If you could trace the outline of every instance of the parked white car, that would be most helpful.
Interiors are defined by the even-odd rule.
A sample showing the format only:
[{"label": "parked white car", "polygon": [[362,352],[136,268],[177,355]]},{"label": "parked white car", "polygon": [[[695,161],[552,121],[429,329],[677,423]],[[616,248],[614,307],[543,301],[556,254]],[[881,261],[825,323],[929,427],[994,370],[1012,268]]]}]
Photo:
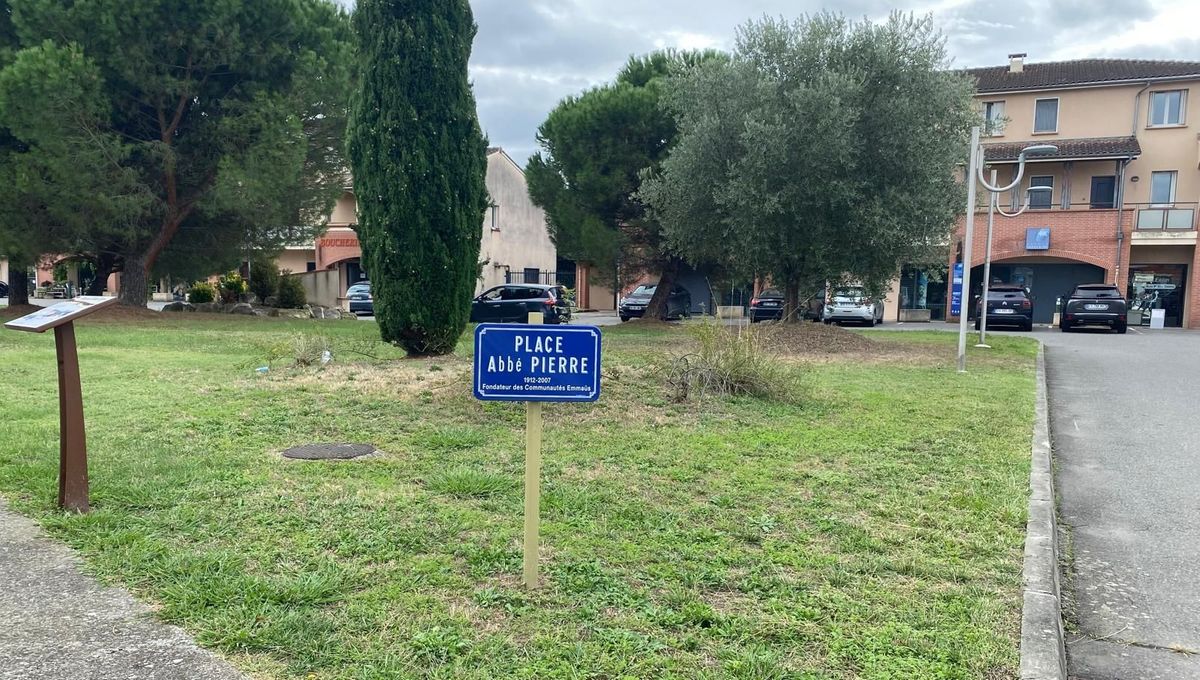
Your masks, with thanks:
[{"label": "parked white car", "polygon": [[822,318],[825,323],[841,323],[850,322],[864,324],[871,326],[883,323],[884,312],[882,303],[872,300],[865,296],[862,289],[854,288],[836,290],[824,308]]}]

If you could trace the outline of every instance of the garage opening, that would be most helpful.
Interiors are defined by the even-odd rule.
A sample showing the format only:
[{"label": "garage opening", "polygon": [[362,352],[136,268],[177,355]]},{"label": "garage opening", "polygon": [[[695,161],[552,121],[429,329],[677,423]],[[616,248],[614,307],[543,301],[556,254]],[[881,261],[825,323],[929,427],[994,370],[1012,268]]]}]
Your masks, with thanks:
[{"label": "garage opening", "polygon": [[[1000,283],[1019,285],[1030,290],[1034,306],[1034,323],[1051,324],[1058,299],[1068,294],[1075,285],[1090,283],[1104,283],[1106,270],[1097,266],[1080,262],[1040,263],[1000,262],[991,264],[992,284]],[[971,279],[972,290],[970,311],[974,312],[975,302],[982,293],[983,266],[977,266],[972,269]]]}]

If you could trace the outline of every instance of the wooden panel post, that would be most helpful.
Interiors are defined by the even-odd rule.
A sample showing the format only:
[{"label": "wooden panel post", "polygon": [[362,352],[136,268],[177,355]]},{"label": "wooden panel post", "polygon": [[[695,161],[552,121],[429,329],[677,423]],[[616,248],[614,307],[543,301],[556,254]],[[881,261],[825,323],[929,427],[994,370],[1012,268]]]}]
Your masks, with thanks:
[{"label": "wooden panel post", "polygon": [[88,470],[83,409],[79,367],[73,323],[69,322],[54,328],[55,333],[59,388],[60,422],[60,459],[58,504],[60,508],[85,513],[89,510]]},{"label": "wooden panel post", "polygon": [[[543,422],[541,402],[531,401],[526,403],[526,445],[524,491],[524,515],[523,580],[527,588],[533,589],[538,586],[540,512],[540,480],[542,428]],[[528,315],[528,324],[539,325],[543,323],[543,313],[531,311]]]}]

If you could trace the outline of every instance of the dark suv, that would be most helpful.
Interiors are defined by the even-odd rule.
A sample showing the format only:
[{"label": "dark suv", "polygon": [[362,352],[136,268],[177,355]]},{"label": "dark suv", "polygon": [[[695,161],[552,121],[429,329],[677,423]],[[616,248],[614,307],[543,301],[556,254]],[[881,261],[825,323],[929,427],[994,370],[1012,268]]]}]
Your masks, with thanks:
[{"label": "dark suv", "polygon": [[[1016,326],[1025,331],[1033,331],[1033,303],[1027,291],[1022,286],[994,284],[989,286],[986,313],[987,327]],[[976,306],[975,330],[980,330],[980,310],[983,300],[978,300]]]},{"label": "dark suv", "polygon": [[543,322],[549,324],[569,323],[571,316],[571,307],[561,286],[530,284],[506,284],[488,290],[476,297],[472,303],[470,322],[509,322],[526,323],[530,312],[543,312]]},{"label": "dark suv", "polygon": [[1060,323],[1061,332],[1068,332],[1081,326],[1106,326],[1122,334],[1127,333],[1127,304],[1119,289],[1113,284],[1086,284],[1077,286],[1063,301]]}]

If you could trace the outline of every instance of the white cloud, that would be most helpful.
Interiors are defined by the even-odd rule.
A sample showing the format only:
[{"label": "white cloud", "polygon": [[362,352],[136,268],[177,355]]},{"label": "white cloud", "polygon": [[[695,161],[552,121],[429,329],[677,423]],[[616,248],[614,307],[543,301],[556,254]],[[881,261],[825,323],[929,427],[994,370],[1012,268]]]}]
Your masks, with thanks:
[{"label": "white cloud", "polygon": [[[497,0],[471,0],[478,27],[471,68],[482,123],[494,145],[504,146],[519,163],[534,151],[536,129],[560,99],[611,79],[630,55],[670,47],[681,49],[729,48],[737,26],[764,15],[794,17],[824,9],[818,0]],[[934,0],[840,0],[834,8],[848,16],[881,19],[893,10],[932,14],[945,36],[954,65],[962,67],[1004,64],[1009,52],[1028,52],[1030,62],[1096,57],[1200,59],[1200,3],[1195,0]],[[337,0],[351,6],[354,0]]]}]

